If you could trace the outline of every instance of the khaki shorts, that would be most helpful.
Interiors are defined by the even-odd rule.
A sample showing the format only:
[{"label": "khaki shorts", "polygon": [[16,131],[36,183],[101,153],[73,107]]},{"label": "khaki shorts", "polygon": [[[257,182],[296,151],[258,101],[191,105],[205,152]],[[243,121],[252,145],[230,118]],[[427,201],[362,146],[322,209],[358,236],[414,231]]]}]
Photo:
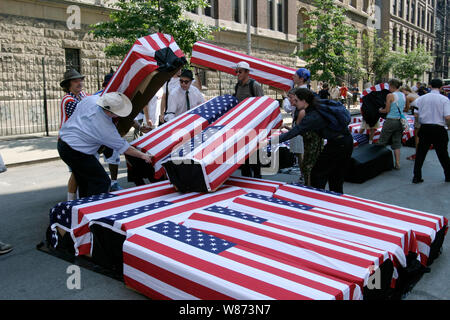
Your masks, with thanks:
[{"label": "khaki shorts", "polygon": [[373,127],[370,127],[363,118],[361,125],[361,128],[366,130],[373,129],[377,129],[380,127],[380,123],[379,119]]},{"label": "khaki shorts", "polygon": [[385,146],[390,144],[393,150],[401,148],[402,144],[401,145],[402,140],[403,130],[402,125],[400,119],[389,119],[389,118],[384,121],[379,140],[377,144]]}]

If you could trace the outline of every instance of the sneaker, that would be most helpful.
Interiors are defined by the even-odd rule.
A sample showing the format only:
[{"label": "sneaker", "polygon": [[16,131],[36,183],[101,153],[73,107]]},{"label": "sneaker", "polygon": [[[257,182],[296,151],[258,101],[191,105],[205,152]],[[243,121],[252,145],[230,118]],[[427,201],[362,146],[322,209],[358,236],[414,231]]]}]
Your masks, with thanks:
[{"label": "sneaker", "polygon": [[408,160],[415,160],[416,156],[416,154],[414,154],[406,158]]},{"label": "sneaker", "polygon": [[6,244],[2,242],[0,242],[0,255],[2,255],[8,253],[13,250],[13,248],[10,244]]},{"label": "sneaker", "polygon": [[119,182],[116,182],[112,184],[110,188],[110,191],[116,191],[123,190],[123,188],[117,183]]}]

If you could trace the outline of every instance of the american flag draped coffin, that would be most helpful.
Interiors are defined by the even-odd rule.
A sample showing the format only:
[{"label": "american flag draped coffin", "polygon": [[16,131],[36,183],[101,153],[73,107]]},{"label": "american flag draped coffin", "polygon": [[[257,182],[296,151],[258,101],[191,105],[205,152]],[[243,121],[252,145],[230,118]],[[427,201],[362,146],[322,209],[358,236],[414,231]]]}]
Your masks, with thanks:
[{"label": "american flag draped coffin", "polygon": [[250,77],[261,83],[286,91],[290,90],[294,84],[292,78],[295,73],[296,69],[291,68],[243,54],[200,41],[194,44],[190,63],[200,67],[203,67],[224,72],[235,75],[235,68],[238,62],[243,61],[247,62],[250,66]]},{"label": "american flag draped coffin", "polygon": [[147,152],[153,155],[152,164],[154,168],[154,178],[159,179],[165,175],[165,171],[161,164],[163,160],[169,156],[174,148],[178,147],[180,143],[189,140],[195,135],[202,132],[202,130],[214,122],[237,105],[237,99],[230,95],[224,95],[212,99],[190,110],[167,122],[139,138],[130,143],[132,145],[143,152]]},{"label": "american flag draped coffin", "polygon": [[419,252],[418,257],[423,265],[430,264],[437,255],[443,241],[445,235],[448,229],[448,218],[430,213],[429,213],[356,197],[350,195],[334,193],[294,184],[286,184],[279,188],[276,192],[274,196],[280,199],[292,201],[302,204],[348,214],[352,216],[369,220],[379,224],[383,224],[397,230],[411,230],[404,245],[404,249],[413,252]]},{"label": "american flag draped coffin", "polygon": [[174,38],[170,35],[159,33],[155,33],[138,39],[127,54],[109,82],[103,93],[112,92],[119,92],[123,93],[131,100],[133,107],[131,114],[129,116],[120,119],[117,126],[120,134],[123,135],[127,133],[132,126],[134,119],[163,85],[167,81],[187,62],[184,54],[176,43]]},{"label": "american flag draped coffin", "polygon": [[163,165],[171,182],[182,192],[196,191],[201,192],[207,192],[214,191],[219,187],[254,153],[258,151],[258,143],[267,137],[273,129],[277,128],[283,123],[278,102],[268,97],[259,97],[247,98],[195,137],[172,152],[171,156],[163,161]]},{"label": "american flag draped coffin", "polygon": [[134,229],[162,219],[172,218],[179,215],[189,214],[189,210],[228,200],[245,193],[242,189],[230,186],[222,188],[213,194],[183,193],[177,192],[168,180],[152,184],[66,202],[60,203],[50,210],[50,227],[52,231],[53,247],[58,246],[58,229],[69,233],[73,243],[76,255],[90,255],[92,251],[92,244],[93,238],[90,227],[94,224],[100,225],[120,234],[126,235]]}]

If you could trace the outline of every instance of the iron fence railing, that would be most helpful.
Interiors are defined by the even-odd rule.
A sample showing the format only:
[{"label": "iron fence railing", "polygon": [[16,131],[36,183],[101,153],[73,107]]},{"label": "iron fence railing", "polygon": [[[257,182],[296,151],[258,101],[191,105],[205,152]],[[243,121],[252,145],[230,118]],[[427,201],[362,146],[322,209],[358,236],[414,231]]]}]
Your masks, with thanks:
[{"label": "iron fence railing", "polygon": [[[26,58],[17,59],[2,57],[0,61],[0,136],[6,136],[39,133],[46,133],[59,130],[60,121],[60,112],[59,107],[61,99],[64,93],[59,84],[66,69],[64,57]],[[85,76],[84,91],[89,94],[94,93],[101,89],[102,82],[105,74],[109,73],[110,69],[116,70],[119,63],[105,59],[91,59],[82,65],[81,73]]]}]

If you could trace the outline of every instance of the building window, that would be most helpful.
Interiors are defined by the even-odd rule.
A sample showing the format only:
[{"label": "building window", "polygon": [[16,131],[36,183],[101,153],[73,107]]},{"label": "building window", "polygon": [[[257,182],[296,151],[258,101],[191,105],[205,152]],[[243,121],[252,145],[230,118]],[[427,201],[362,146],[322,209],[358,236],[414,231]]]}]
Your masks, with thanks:
[{"label": "building window", "polygon": [[422,8],[422,23],[421,27],[424,28],[425,28],[426,13],[424,8]]},{"label": "building window", "polygon": [[65,48],[65,53],[66,69],[68,69],[72,68],[76,70],[80,73],[81,73],[80,59],[80,49]]},{"label": "building window", "polygon": [[233,21],[240,23],[241,22],[240,17],[240,0],[232,0],[232,17]]},{"label": "building window", "polygon": [[351,0],[351,1],[350,5],[355,8],[357,8],[357,1],[355,0]]},{"label": "building window", "polygon": [[404,12],[404,2],[402,1],[400,1],[398,16],[402,18],[403,18],[404,14],[403,16]]},{"label": "building window", "polygon": [[410,18],[410,0],[406,0],[406,16],[405,18],[408,22]]},{"label": "building window", "polygon": [[431,14],[430,28],[430,32],[433,33],[434,33],[434,14]]},{"label": "building window", "polygon": [[416,8],[416,2],[417,1],[413,0],[411,4],[411,23],[415,24],[416,22],[416,16],[415,12]]},{"label": "building window", "polygon": [[393,0],[393,15],[397,15],[397,0]]},{"label": "building window", "polygon": [[274,1],[272,0],[268,0],[268,6],[267,10],[268,16],[268,25],[269,29],[274,30],[275,30],[274,23],[274,7],[273,5]]},{"label": "building window", "polygon": [[208,0],[208,6],[204,8],[204,15],[207,16],[214,18],[216,18],[216,13],[215,15],[217,5],[216,4],[216,0]]},{"label": "building window", "polygon": [[369,10],[369,0],[364,0],[363,7],[363,11],[367,13]]},{"label": "building window", "polygon": [[279,0],[277,4],[277,30],[280,32],[284,32],[284,10],[283,1],[281,0]]}]

